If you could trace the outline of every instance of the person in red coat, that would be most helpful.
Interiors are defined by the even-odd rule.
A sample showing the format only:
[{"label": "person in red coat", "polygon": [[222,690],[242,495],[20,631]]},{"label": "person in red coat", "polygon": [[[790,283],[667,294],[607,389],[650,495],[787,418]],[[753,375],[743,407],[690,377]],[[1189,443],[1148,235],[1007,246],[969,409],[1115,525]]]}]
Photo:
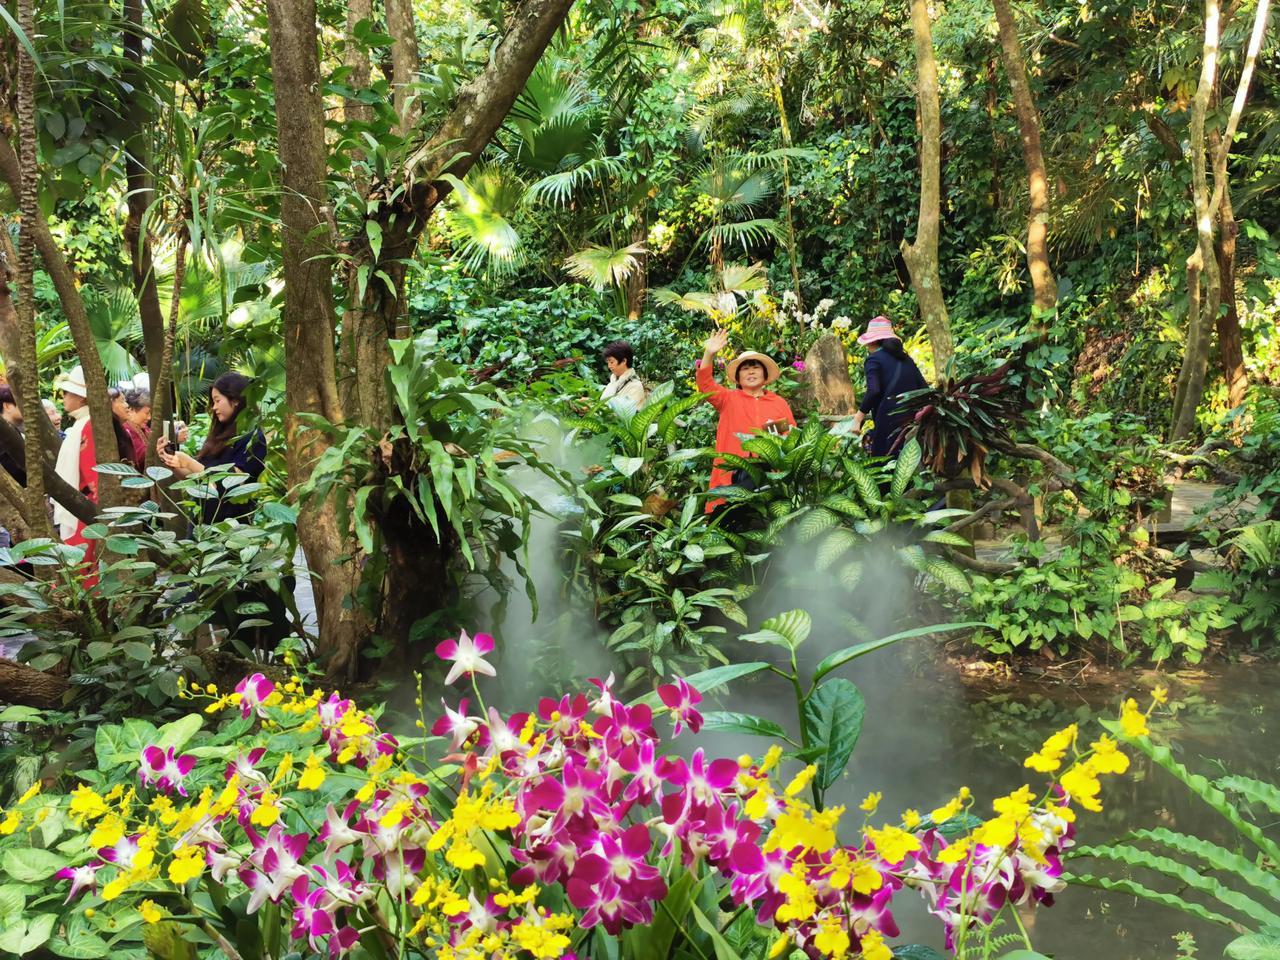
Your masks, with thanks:
[{"label": "person in red coat", "polygon": [[[705,342],[703,355],[696,368],[696,384],[699,391],[707,395],[707,400],[719,413],[716,438],[716,453],[749,456],[743,448],[742,440],[763,429],[785,434],[796,422],[789,405],[782,397],[765,388],[781,374],[778,365],[766,355],[753,351],[746,351],[735,357],[726,370],[726,378],[735,384],[735,388],[728,388],[716,382],[713,373],[713,359],[728,343],[728,331],[718,329]],[[721,458],[714,461],[710,482],[711,489],[732,484],[732,470],[723,466]],[[707,513],[714,510],[725,501],[717,498],[706,505]]]}]

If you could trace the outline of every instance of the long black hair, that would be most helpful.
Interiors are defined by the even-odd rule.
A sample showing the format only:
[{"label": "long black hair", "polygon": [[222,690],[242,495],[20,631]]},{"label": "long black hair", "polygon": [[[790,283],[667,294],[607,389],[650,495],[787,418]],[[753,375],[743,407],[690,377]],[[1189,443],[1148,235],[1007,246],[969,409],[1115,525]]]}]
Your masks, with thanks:
[{"label": "long black hair", "polygon": [[237,420],[245,405],[244,394],[251,382],[250,378],[233,371],[223,374],[214,381],[210,389],[210,401],[212,401],[212,393],[215,389],[232,403],[234,410],[233,416],[223,423],[210,411],[211,427],[203,445],[195,458],[200,461],[220,455],[237,436]]}]

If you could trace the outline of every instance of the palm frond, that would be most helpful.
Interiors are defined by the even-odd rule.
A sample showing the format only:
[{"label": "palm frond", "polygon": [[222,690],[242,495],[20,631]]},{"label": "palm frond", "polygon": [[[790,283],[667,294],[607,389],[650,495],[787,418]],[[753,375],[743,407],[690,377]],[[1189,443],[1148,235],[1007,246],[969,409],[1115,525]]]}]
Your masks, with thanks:
[{"label": "palm frond", "polygon": [[477,271],[483,270],[499,275],[509,272],[523,263],[525,255],[521,241],[512,220],[523,203],[527,190],[525,184],[511,169],[489,163],[476,165],[464,180],[445,175],[454,189],[444,217],[460,246],[459,253],[470,269]]},{"label": "palm frond", "polygon": [[565,263],[566,270],[575,278],[586,281],[599,292],[611,286],[622,286],[640,265],[639,257],[647,252],[642,243],[633,243],[628,246],[616,249],[598,245],[592,245],[568,257]]}]

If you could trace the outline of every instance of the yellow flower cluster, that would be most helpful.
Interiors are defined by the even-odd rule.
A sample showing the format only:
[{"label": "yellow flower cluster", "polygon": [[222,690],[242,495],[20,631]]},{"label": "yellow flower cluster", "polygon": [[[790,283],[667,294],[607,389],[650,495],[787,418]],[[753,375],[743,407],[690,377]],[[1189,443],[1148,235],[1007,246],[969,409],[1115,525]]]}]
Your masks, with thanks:
[{"label": "yellow flower cluster", "polygon": [[[7,836],[14,833],[23,821],[24,815],[20,809],[22,807],[38,795],[41,789],[41,783],[36,780],[19,798],[15,805],[7,812],[0,810],[0,836]],[[37,825],[47,817],[50,811],[46,806],[38,811],[31,828]]]},{"label": "yellow flower cluster", "polygon": [[515,809],[514,799],[507,797],[494,797],[491,784],[485,783],[478,796],[465,791],[457,798],[450,818],[442,823],[427,843],[427,849],[433,852],[446,848],[446,861],[455,867],[464,870],[484,865],[485,856],[476,845],[476,834],[480,831],[501,831],[519,825],[520,818]]}]

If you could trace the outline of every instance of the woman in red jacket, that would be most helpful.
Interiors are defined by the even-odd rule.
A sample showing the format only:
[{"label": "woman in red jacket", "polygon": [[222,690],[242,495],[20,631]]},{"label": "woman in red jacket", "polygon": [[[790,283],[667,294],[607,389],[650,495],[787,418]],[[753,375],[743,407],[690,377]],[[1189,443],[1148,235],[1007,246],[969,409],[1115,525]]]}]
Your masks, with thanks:
[{"label": "woman in red jacket", "polygon": [[[719,413],[716,438],[717,453],[750,456],[742,447],[742,440],[755,432],[767,430],[785,434],[796,422],[789,405],[783,398],[764,388],[781,374],[777,364],[766,355],[753,351],[743,352],[731,361],[726,371],[727,377],[737,388],[728,388],[716,382],[712,371],[714,358],[728,343],[728,331],[718,329],[705,342],[703,355],[696,368],[696,384],[699,391],[708,395],[707,400]],[[718,457],[713,467],[710,483],[711,489],[732,484],[732,470],[724,468]],[[723,503],[723,498],[707,503],[706,512],[711,512]]]}]

